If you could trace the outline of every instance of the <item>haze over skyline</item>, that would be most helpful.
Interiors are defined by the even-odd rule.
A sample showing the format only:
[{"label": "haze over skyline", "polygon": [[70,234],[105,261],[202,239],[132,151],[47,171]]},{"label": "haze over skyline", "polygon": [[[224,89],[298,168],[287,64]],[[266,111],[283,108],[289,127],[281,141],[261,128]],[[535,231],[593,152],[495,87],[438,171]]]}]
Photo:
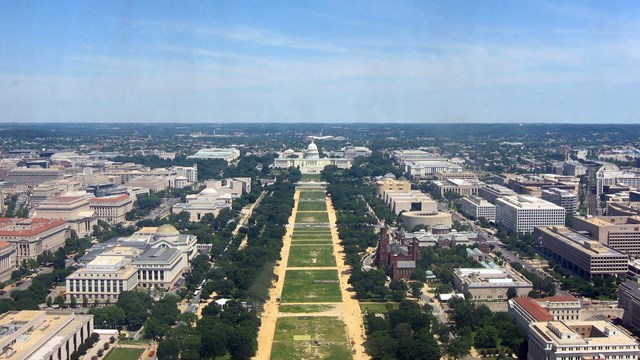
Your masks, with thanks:
[{"label": "haze over skyline", "polygon": [[168,1],[110,2],[24,2],[0,2],[0,41],[3,55],[0,59],[0,121],[7,122],[359,122],[475,122],[640,123],[640,100],[640,3],[632,1],[602,2],[567,2],[541,1],[519,2],[433,1],[293,2],[231,1],[177,3]]}]

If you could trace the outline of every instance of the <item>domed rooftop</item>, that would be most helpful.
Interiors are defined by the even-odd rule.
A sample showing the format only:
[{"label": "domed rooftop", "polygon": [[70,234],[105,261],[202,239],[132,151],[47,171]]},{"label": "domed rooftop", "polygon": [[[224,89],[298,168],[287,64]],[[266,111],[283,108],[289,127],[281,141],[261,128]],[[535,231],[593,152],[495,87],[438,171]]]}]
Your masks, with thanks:
[{"label": "domed rooftop", "polygon": [[312,141],[308,146],[305,152],[305,158],[310,159],[319,159],[319,151],[317,145]]},{"label": "domed rooftop", "polygon": [[396,176],[392,173],[388,173],[383,176],[386,179],[396,179]]},{"label": "domed rooftop", "polygon": [[204,188],[200,193],[200,195],[218,195],[218,191],[212,188]]},{"label": "domed rooftop", "polygon": [[179,231],[173,226],[169,224],[164,224],[157,228],[155,235],[155,238],[164,237],[171,237],[180,235]]}]

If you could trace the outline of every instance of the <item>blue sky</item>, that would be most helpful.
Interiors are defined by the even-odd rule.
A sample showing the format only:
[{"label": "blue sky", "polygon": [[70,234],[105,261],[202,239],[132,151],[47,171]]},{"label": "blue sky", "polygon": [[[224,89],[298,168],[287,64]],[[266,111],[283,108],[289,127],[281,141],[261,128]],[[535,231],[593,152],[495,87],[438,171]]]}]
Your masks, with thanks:
[{"label": "blue sky", "polygon": [[640,2],[634,1],[325,1],[66,1],[0,1],[0,121],[9,122],[315,122],[479,122],[640,123]]}]

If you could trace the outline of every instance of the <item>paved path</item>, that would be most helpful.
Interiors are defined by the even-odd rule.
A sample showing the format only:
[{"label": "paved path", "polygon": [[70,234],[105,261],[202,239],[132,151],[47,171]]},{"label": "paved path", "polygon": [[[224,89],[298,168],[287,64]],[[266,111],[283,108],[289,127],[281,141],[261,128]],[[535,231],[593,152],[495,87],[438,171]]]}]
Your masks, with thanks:
[{"label": "paved path", "polygon": [[254,359],[262,359],[266,360],[270,358],[271,351],[275,333],[275,328],[278,315],[278,303],[275,299],[279,299],[283,288],[288,258],[291,244],[291,240],[293,232],[299,199],[300,191],[294,192],[294,206],[289,221],[289,226],[286,227],[286,232],[284,236],[280,262],[275,266],[274,271],[277,280],[275,282],[269,292],[269,298],[265,304],[261,316],[261,324],[258,335],[258,348],[257,353]]},{"label": "paved path", "polygon": [[345,254],[341,245],[336,225],[336,214],[332,204],[331,199],[327,197],[327,206],[334,248],[334,252],[337,262],[343,305],[341,317],[347,326],[347,334],[351,342],[354,342],[351,349],[355,350],[353,357],[354,360],[369,359],[369,356],[365,352],[364,346],[365,338],[365,332],[362,313],[359,302],[354,298],[355,292],[347,290],[351,287],[348,283],[350,266],[347,266],[345,262]]}]

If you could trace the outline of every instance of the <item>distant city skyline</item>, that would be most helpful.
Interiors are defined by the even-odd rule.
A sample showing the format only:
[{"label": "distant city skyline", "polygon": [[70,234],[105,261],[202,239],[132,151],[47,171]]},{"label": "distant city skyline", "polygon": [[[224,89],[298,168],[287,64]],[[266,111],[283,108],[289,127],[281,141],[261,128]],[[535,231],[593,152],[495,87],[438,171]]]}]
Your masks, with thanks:
[{"label": "distant city skyline", "polygon": [[0,3],[0,47],[0,122],[129,122],[224,123],[235,122],[322,123],[453,123],[476,122],[507,123],[640,123],[640,2],[542,1],[514,2],[484,1],[331,1],[285,2],[239,1],[183,2],[161,1],[114,2],[25,1]]}]

